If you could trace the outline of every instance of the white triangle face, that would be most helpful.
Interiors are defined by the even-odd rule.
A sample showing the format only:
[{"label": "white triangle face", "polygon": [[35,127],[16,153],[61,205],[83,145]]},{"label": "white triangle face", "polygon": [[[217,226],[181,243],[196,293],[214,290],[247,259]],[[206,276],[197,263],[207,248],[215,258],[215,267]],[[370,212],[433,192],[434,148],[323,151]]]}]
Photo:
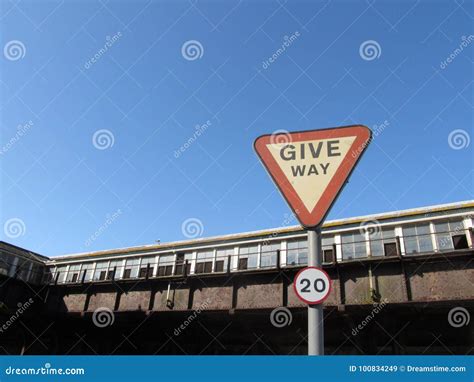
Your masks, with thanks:
[{"label": "white triangle face", "polygon": [[283,144],[276,143],[268,144],[266,146],[309,212],[312,212],[351,147],[357,136],[344,137],[316,140],[312,140]]}]

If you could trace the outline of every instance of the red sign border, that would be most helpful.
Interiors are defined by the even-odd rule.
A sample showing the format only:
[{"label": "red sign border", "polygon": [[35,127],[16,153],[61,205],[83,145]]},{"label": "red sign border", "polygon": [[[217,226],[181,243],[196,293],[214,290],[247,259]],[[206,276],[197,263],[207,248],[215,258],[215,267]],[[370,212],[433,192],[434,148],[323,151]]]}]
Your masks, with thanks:
[{"label": "red sign border", "polygon": [[[309,266],[299,270],[295,276],[293,282],[293,288],[296,295],[300,300],[307,304],[312,305],[316,305],[321,303],[325,301],[329,296],[332,290],[332,281],[328,273],[322,268],[317,267],[313,266]],[[321,299],[316,302],[309,301],[303,298],[298,292],[296,286],[296,281],[300,274],[306,270],[308,269],[316,269],[324,273],[327,277],[329,281],[329,288],[328,292],[325,297]]]},{"label": "red sign border", "polygon": [[[293,212],[297,217],[301,225],[306,228],[314,228],[320,226],[325,219],[331,208],[334,203],[343,189],[349,178],[370,142],[372,138],[372,132],[366,125],[351,125],[347,126],[302,131],[288,132],[292,138],[292,142],[297,142],[312,139],[328,139],[332,136],[327,134],[329,130],[336,132],[332,137],[338,138],[349,136],[357,136],[351,147],[361,148],[359,154],[353,161],[349,161],[349,166],[339,168],[320,198],[313,211],[308,212],[299,196],[295,193],[293,188],[266,146],[274,136],[285,135],[284,133],[278,134],[264,134],[255,139],[254,144],[254,149],[262,163]],[[343,162],[347,160],[350,156],[352,150],[348,150]],[[321,214],[321,201],[327,206]],[[302,134],[295,141],[293,135]]]}]

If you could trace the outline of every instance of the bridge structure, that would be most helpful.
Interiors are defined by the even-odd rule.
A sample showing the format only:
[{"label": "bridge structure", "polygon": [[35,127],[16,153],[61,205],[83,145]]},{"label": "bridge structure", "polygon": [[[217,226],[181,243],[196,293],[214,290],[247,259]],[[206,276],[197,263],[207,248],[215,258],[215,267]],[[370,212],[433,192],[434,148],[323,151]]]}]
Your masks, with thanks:
[{"label": "bridge structure", "polygon": [[[300,226],[286,226],[275,229],[143,246],[76,254],[49,258],[4,242],[0,242],[0,324],[0,351],[9,354],[307,354],[307,308],[296,296],[293,287],[294,276],[307,262],[306,232]],[[323,267],[332,279],[332,292],[324,304],[326,354],[473,354],[474,336],[470,316],[474,303],[474,238],[473,229],[474,201],[469,201],[326,222],[322,229],[324,262]]]}]

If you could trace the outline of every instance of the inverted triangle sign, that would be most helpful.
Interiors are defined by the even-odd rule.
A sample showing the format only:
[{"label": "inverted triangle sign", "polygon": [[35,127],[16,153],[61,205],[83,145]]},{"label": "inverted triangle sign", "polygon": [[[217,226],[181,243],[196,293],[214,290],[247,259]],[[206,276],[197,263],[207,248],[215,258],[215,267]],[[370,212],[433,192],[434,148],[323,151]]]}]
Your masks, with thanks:
[{"label": "inverted triangle sign", "polygon": [[323,221],[371,139],[371,130],[364,125],[355,125],[335,128],[297,132],[283,132],[260,136],[255,141],[254,146],[257,153],[265,167],[302,225],[306,227],[318,227]]}]

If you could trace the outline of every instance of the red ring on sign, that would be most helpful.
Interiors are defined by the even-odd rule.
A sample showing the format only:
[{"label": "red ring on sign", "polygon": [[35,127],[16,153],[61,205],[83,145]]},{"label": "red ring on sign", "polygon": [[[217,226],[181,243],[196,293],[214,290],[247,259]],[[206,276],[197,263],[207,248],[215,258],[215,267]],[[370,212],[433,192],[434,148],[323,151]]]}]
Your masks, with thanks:
[{"label": "red ring on sign", "polygon": [[[308,266],[298,271],[293,281],[293,288],[296,295],[300,300],[310,305],[315,305],[319,304],[327,299],[332,290],[332,281],[327,272],[323,269],[318,267],[312,266]],[[315,302],[304,299],[298,292],[296,288],[296,281],[299,275],[307,269],[316,269],[324,273],[329,281],[329,289],[325,297]]]}]

